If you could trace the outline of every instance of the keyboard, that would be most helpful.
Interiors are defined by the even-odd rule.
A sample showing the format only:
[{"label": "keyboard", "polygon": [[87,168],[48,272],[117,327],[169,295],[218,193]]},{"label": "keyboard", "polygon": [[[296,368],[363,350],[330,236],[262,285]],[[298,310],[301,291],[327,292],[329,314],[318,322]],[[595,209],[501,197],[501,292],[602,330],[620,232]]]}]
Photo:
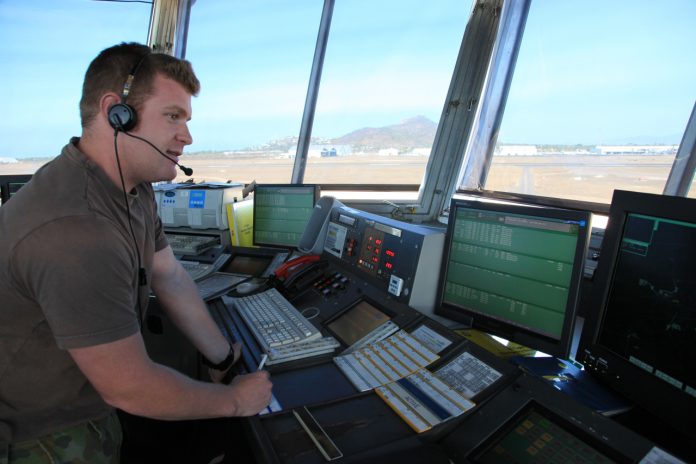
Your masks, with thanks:
[{"label": "keyboard", "polygon": [[239,298],[230,298],[225,301],[232,300],[239,314],[251,331],[264,352],[268,353],[273,348],[294,343],[319,339],[322,335],[293,305],[274,288],[272,288],[263,292]]},{"label": "keyboard", "polygon": [[221,253],[213,263],[205,263],[197,261],[180,260],[181,264],[194,281],[197,281],[212,274],[222,267],[230,257],[230,255],[226,253]]},{"label": "keyboard", "polygon": [[193,255],[201,253],[214,246],[219,244],[219,240],[218,237],[197,235],[189,235],[167,234],[167,238],[170,246],[175,254],[184,254]]},{"label": "keyboard", "polygon": [[302,341],[273,348],[269,350],[269,357],[266,365],[270,366],[284,363],[290,361],[332,353],[341,345],[334,337],[327,336],[307,341]]},{"label": "keyboard", "polygon": [[249,276],[216,272],[207,277],[196,282],[197,288],[202,299],[206,301],[210,299],[221,295],[231,290],[236,285],[243,281],[247,280]]},{"label": "keyboard", "polygon": [[189,261],[184,261],[180,261],[180,262],[184,268],[194,281],[202,278],[213,272],[213,265],[211,264]]}]

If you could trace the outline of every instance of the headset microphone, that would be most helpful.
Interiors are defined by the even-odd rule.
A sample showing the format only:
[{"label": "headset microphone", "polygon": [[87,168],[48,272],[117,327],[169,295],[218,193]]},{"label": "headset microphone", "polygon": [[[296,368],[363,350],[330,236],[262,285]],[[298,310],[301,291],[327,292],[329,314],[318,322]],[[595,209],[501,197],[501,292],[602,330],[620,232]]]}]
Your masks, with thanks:
[{"label": "headset microphone", "polygon": [[181,165],[177,160],[167,155],[149,141],[141,137],[132,134],[126,131],[122,131],[122,133],[128,136],[144,142],[150,146],[159,154],[169,160],[173,163],[176,164],[179,169],[187,176],[192,176],[193,172],[191,168]]}]

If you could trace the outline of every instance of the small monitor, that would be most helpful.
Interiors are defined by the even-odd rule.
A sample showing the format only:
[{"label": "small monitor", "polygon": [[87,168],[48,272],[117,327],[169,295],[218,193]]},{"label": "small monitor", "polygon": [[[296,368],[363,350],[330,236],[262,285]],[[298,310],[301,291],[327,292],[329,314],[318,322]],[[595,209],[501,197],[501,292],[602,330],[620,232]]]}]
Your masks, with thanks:
[{"label": "small monitor", "polygon": [[242,274],[256,277],[261,276],[273,260],[273,255],[253,254],[243,254],[239,253],[234,255],[230,259],[220,270],[220,272],[238,274]]},{"label": "small monitor", "polygon": [[626,461],[604,443],[585,433],[570,421],[554,413],[532,401],[523,409],[504,424],[491,436],[468,456],[470,462],[485,463],[539,463],[544,462],[603,463],[607,464]]},{"label": "small monitor", "polygon": [[327,324],[327,328],[335,335],[337,339],[347,346],[350,346],[360,340],[391,319],[391,317],[378,308],[365,300],[361,300]]},{"label": "small monitor", "polygon": [[615,190],[593,286],[595,303],[598,311],[588,339],[584,335],[579,352],[579,359],[590,372],[643,409],[649,411],[689,437],[692,443],[696,437],[696,305],[696,199]]},{"label": "small monitor", "polygon": [[296,248],[313,212],[314,207],[319,198],[320,190],[318,185],[292,184],[256,184],[254,198],[254,228],[253,239],[254,245],[261,246],[288,248]]},{"label": "small monitor", "polygon": [[451,204],[435,313],[448,318],[550,355],[565,357],[569,354],[573,331],[580,283],[583,276],[584,258],[590,234],[590,212],[519,204],[460,199],[453,199]]},{"label": "small monitor", "polygon": [[0,196],[1,204],[5,204],[13,196],[18,192],[20,188],[26,184],[31,179],[32,175],[27,174],[25,175],[0,175]]}]

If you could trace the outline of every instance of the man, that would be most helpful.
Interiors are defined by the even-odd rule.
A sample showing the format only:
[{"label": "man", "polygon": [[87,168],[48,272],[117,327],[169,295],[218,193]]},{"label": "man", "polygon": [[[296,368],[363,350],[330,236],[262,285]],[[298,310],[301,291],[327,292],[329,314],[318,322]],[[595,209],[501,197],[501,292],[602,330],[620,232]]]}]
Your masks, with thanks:
[{"label": "man", "polygon": [[[191,97],[199,92],[199,83],[189,63],[166,55],[151,53],[148,47],[137,44],[123,44],[101,51],[86,71],[80,108],[83,136],[72,139],[57,158],[43,166],[12,200],[0,209],[0,463],[6,455],[10,462],[33,456],[49,461],[118,462],[121,433],[112,408],[150,418],[173,420],[255,415],[270,402],[271,384],[266,371],[237,377],[229,386],[217,383],[239,355],[239,345],[232,349],[213,321],[188,274],[173,256],[158,218],[151,183],[175,178],[176,162],[192,139],[186,123],[191,119]],[[208,361],[215,383],[199,382],[148,359],[140,329],[151,288],[168,314]]]}]

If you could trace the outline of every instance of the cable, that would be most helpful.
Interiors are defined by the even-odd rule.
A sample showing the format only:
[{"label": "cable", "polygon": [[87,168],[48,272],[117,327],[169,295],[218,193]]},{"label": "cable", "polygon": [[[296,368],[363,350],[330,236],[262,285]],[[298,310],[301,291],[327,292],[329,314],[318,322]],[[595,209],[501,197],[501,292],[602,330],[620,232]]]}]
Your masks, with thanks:
[{"label": "cable", "polygon": [[[138,267],[138,282],[139,286],[147,285],[147,277],[142,264],[139,248],[137,244],[137,239],[134,232],[129,204],[124,181],[117,144],[117,137],[120,130],[115,130],[114,135],[114,150],[122,189],[127,215],[129,227],[134,246],[136,252]],[[140,289],[138,288],[136,292],[138,315],[138,321],[142,331],[142,311],[140,295]]]}]

